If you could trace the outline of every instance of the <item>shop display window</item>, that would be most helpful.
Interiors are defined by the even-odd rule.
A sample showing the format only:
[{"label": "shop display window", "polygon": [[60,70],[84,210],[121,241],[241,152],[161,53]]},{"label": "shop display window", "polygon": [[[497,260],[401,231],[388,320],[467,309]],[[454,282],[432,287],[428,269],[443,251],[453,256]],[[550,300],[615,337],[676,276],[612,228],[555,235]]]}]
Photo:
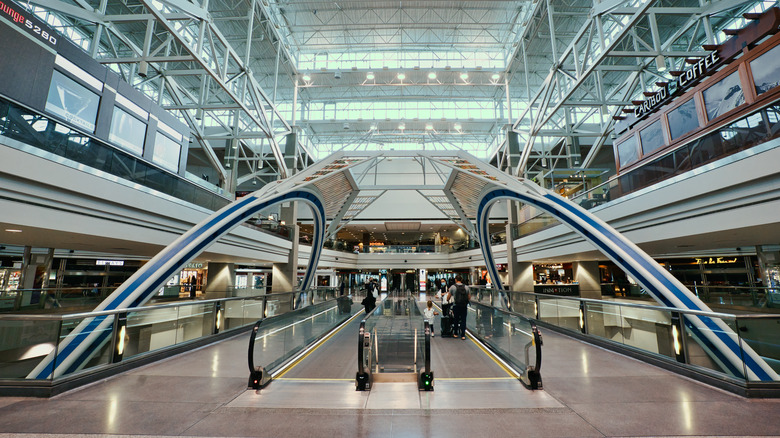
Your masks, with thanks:
[{"label": "shop display window", "polygon": [[703,96],[708,119],[710,121],[745,103],[745,97],[742,89],[738,72],[736,71],[725,78],[703,91]]},{"label": "shop display window", "polygon": [[144,144],[146,128],[146,124],[129,113],[117,107],[114,108],[109,135],[109,140],[124,149],[138,156],[142,156]]},{"label": "shop display window", "polygon": [[100,97],[86,87],[80,84],[61,73],[55,70],[53,74],[45,107],[45,110],[57,115],[76,126],[94,133]]},{"label": "shop display window", "polygon": [[764,54],[750,62],[752,72],[757,94],[762,94],[779,85],[780,85],[780,63],[777,62],[780,57],[780,44]]},{"label": "shop display window", "polygon": [[699,122],[696,109],[695,100],[692,98],[686,102],[670,112],[668,115],[668,120],[671,138],[673,140],[699,127]]},{"label": "shop display window", "polygon": [[154,148],[153,161],[164,168],[178,173],[179,167],[179,162],[181,150],[181,146],[173,140],[166,136],[160,132],[158,132]]},{"label": "shop display window", "polygon": [[627,139],[623,142],[617,146],[618,151],[618,155],[620,167],[623,167],[630,163],[636,161],[639,157],[636,137],[632,135],[632,136]]},{"label": "shop display window", "polygon": [[664,146],[665,142],[660,120],[657,121],[648,126],[640,131],[640,136],[643,155],[647,155]]}]

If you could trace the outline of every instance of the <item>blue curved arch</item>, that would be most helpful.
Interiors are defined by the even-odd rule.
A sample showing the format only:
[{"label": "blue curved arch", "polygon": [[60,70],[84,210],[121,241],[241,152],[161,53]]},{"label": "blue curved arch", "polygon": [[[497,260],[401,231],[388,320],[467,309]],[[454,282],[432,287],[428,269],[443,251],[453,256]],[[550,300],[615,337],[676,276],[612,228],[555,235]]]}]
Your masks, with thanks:
[{"label": "blue curved arch", "polygon": [[[511,199],[532,205],[554,216],[589,241],[633,278],[657,301],[667,307],[701,311],[711,311],[707,306],[649,256],[607,224],[575,204],[553,193],[536,186],[529,187],[521,181],[523,192],[496,186],[481,195],[477,213],[477,227],[481,250],[490,276],[495,287],[502,288],[490,245],[488,226],[490,206],[502,199]],[[719,362],[733,374],[753,380],[770,381],[780,380],[780,376],[756,353],[746,344],[742,344],[736,334],[722,320],[705,316],[686,315],[686,323],[696,337],[702,340],[710,347]]]},{"label": "blue curved arch", "polygon": [[[135,307],[140,306],[151,298],[167,280],[217,240],[262,210],[279,203],[299,200],[310,206],[314,217],[314,235],[310,260],[301,284],[302,289],[308,288],[313,280],[322,250],[325,232],[325,209],[321,198],[313,190],[297,189],[284,193],[262,194],[258,192],[248,195],[219,210],[181,236],[154,257],[95,308],[95,312]],[[85,319],[59,344],[57,349],[48,356],[27,376],[31,379],[45,379],[73,372],[84,365],[105,338],[114,318],[108,316],[99,316]]]}]

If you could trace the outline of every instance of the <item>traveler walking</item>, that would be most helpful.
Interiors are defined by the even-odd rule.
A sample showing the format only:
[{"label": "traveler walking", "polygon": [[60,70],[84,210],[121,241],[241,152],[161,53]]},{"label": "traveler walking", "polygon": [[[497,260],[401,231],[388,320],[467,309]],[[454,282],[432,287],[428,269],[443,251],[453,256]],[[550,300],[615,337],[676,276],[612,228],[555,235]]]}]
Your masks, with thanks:
[{"label": "traveler walking", "polygon": [[452,297],[454,302],[453,306],[454,320],[454,332],[453,337],[458,337],[459,334],[462,340],[466,340],[465,336],[467,315],[467,309],[470,299],[470,295],[469,288],[462,283],[462,277],[458,274],[455,279],[455,284],[451,287],[449,292]]}]

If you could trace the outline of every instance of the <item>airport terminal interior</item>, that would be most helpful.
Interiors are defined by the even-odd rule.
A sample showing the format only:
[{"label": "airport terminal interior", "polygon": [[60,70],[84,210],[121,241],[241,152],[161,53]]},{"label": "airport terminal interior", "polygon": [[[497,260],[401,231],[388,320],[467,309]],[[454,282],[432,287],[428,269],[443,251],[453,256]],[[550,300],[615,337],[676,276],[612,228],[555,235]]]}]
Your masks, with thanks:
[{"label": "airport terminal interior", "polygon": [[769,0],[526,0],[512,1],[202,0],[0,0],[0,438],[61,437],[537,436],[541,437],[780,436],[780,68],[780,6]]}]

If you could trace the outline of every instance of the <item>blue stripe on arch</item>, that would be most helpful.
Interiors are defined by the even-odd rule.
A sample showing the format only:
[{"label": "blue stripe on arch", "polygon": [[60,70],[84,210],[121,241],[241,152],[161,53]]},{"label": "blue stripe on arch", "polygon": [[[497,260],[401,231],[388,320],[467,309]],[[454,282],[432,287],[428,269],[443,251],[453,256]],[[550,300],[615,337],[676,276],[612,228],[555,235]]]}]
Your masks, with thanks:
[{"label": "blue stripe on arch", "polygon": [[[539,202],[532,198],[510,190],[500,189],[489,192],[484,196],[479,206],[478,218],[482,216],[482,212],[489,202],[501,197],[512,198],[531,204],[552,214],[561,221],[566,223],[584,236],[589,238],[600,250],[617,261],[621,261],[621,266],[639,281],[643,283],[657,300],[669,307],[676,307],[664,295],[662,290],[655,289],[651,282],[625,259],[618,254],[589,231],[567,216],[558,214],[556,210],[545,204]],[[617,245],[628,254],[631,260],[638,263],[650,272],[653,278],[657,280],[692,310],[705,310],[696,305],[678,288],[662,275],[658,274],[658,267],[649,264],[632,248],[628,246],[615,235],[600,224],[581,214],[578,210],[552,195],[546,194],[545,198],[579,218],[598,230],[613,243]],[[734,354],[742,359],[747,366],[762,380],[772,380],[770,376],[763,370],[753,358],[747,355],[742,355],[742,350],[711,318],[704,316],[698,316],[699,320]],[[716,347],[712,351],[731,372],[738,376],[744,376],[744,372],[731,363]],[[697,328],[691,324],[691,328],[698,333]]]},{"label": "blue stripe on arch", "polygon": [[[185,239],[166,251],[171,257],[162,257],[152,265],[144,267],[144,273],[113,299],[101,310],[115,310],[128,297],[137,291],[139,286],[151,278],[157,276],[158,278],[140,294],[138,298],[131,303],[131,307],[140,306],[170,277],[181,268],[181,264],[185,261],[195,257],[222,235],[239,224],[245,221],[255,213],[274,204],[291,200],[300,199],[315,207],[315,211],[321,219],[318,221],[319,229],[315,236],[315,241],[319,241],[320,245],[313,246],[312,255],[316,254],[318,261],[324,232],[323,227],[325,216],[324,208],[318,197],[308,191],[295,190],[261,203],[233,218],[211,233],[210,237],[183,254],[178,254],[187,246],[202,236],[210,228],[243,209],[249,204],[259,199],[255,197],[249,196],[229,206],[223,211],[218,213],[206,223],[197,229]],[[35,378],[42,379],[53,373],[53,365],[60,362],[69,356],[97,327],[106,317],[102,316],[93,318],[89,325],[79,332]],[[179,255],[175,264],[160,274],[160,270],[164,264],[168,263],[174,255]],[[81,355],[71,368],[80,366],[81,358],[88,357],[93,353],[91,348]],[[312,271],[316,268],[316,264],[311,262],[304,279],[312,277]]]}]

